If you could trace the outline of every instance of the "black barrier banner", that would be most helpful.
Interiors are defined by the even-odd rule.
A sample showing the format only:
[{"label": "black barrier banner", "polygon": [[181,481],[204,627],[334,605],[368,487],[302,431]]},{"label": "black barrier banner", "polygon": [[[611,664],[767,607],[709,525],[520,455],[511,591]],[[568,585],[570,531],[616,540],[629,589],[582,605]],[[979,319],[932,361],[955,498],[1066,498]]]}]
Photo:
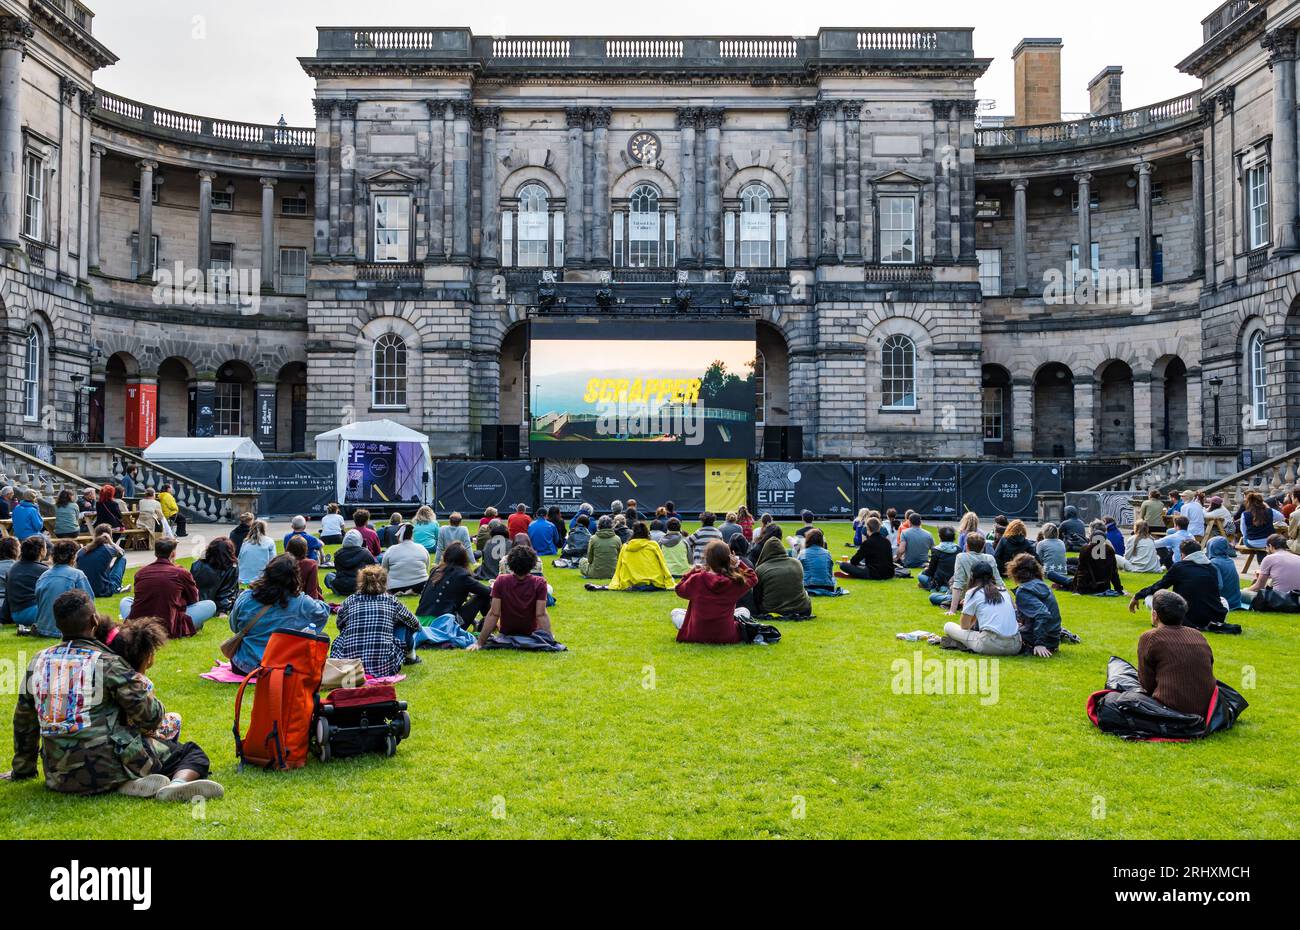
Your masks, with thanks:
[{"label": "black barrier banner", "polygon": [[797,516],[806,510],[822,518],[852,516],[855,512],[855,466],[849,462],[802,463],[764,462],[757,464],[757,481],[756,504],[758,514],[769,513],[776,517]]},{"label": "black barrier banner", "polygon": [[961,469],[962,501],[964,508],[985,517],[1004,515],[1010,518],[1037,518],[1037,494],[1047,492],[1061,493],[1063,471],[1059,464],[1016,463],[1012,464],[962,464]]},{"label": "black barrier banner", "polygon": [[331,462],[300,460],[274,460],[262,461],[236,460],[234,464],[234,487],[240,490],[260,492],[259,515],[269,517],[289,517],[301,515],[311,518],[323,515],[328,504],[337,500],[337,467]]},{"label": "black barrier banner", "polygon": [[435,499],[437,512],[441,516],[455,512],[468,516],[482,516],[488,507],[494,507],[502,516],[513,512],[517,504],[524,503],[532,513],[536,506],[535,472],[531,463],[526,461],[486,462],[438,461],[435,470]]},{"label": "black barrier banner", "polygon": [[575,513],[583,502],[591,503],[598,513],[607,513],[615,499],[624,503],[635,498],[641,514],[653,514],[656,508],[667,501],[672,501],[677,511],[683,513],[700,513],[706,508],[706,467],[704,462],[679,463],[667,462],[615,462],[549,459],[543,462],[541,509],[558,506],[565,515]]},{"label": "black barrier banner", "polygon": [[862,462],[857,464],[857,506],[885,513],[890,508],[896,508],[900,514],[910,509],[929,519],[949,519],[960,514],[960,501],[958,467],[954,464],[891,462]]},{"label": "black barrier banner", "polygon": [[[223,463],[215,460],[194,460],[192,461],[167,461],[157,462],[160,466],[185,477],[219,491],[224,489],[222,484],[223,470]],[[244,460],[235,460],[237,464],[241,464]]]}]

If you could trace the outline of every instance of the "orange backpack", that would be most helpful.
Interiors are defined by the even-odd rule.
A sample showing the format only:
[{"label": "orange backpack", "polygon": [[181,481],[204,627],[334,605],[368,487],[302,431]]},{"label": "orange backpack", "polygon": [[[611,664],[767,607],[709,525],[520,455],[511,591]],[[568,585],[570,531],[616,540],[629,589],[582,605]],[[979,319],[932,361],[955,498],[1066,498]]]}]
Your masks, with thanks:
[{"label": "orange backpack", "polygon": [[[330,645],[328,637],[305,632],[279,631],[270,636],[260,665],[249,674],[240,685],[235,704],[234,738],[241,768],[247,764],[269,769],[290,769],[303,767],[306,763],[313,715]],[[253,677],[258,678],[248,733],[241,737],[240,732],[242,703],[245,690]]]}]

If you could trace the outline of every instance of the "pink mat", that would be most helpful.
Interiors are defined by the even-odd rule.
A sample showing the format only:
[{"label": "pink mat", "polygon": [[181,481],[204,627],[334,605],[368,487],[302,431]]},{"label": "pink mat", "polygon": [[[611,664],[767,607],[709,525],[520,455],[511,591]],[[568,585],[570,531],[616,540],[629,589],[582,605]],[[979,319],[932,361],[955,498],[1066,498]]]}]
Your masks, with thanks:
[{"label": "pink mat", "polygon": [[[240,684],[244,679],[232,671],[229,663],[219,662],[211,670],[200,675],[203,679],[226,684]],[[395,684],[405,680],[405,675],[394,676],[378,678],[366,676],[366,685],[374,685]],[[250,683],[255,685],[257,680],[255,677]]]}]

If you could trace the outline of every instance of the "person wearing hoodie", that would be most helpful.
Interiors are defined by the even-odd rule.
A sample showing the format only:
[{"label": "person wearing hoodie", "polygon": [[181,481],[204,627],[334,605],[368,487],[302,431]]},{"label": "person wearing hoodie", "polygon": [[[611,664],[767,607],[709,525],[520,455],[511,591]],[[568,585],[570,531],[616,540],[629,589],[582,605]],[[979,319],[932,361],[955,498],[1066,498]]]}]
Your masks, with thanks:
[{"label": "person wearing hoodie", "polygon": [[[1090,529],[1089,541],[1079,555],[1077,573],[1074,577],[1072,589],[1076,594],[1099,596],[1119,596],[1125,594],[1120,576],[1115,551],[1106,537],[1105,526],[1101,521],[1095,521]],[[1109,593],[1113,587],[1114,594]]]},{"label": "person wearing hoodie", "polygon": [[666,525],[667,529],[659,544],[663,552],[666,563],[673,577],[682,577],[689,571],[692,566],[689,544],[686,538],[681,532],[681,524],[677,518],[670,518]]},{"label": "person wearing hoodie", "polygon": [[474,576],[483,581],[494,581],[506,564],[506,558],[512,546],[506,522],[495,518],[487,525],[488,535],[481,553],[481,558]]},{"label": "person wearing hoodie", "polygon": [[804,537],[804,544],[798,556],[798,560],[803,567],[804,587],[808,594],[815,597],[836,597],[844,595],[849,592],[839,587],[835,579],[835,561],[828,550],[823,530],[811,528]]},{"label": "person wearing hoodie", "polygon": [[687,600],[689,607],[673,609],[671,618],[678,630],[677,641],[681,643],[710,644],[739,644],[741,640],[738,617],[746,614],[736,605],[759,583],[756,574],[747,564],[736,557],[725,543],[717,540],[705,547],[703,564],[692,568],[674,589],[678,597]]},{"label": "person wearing hoodie", "polygon": [[14,509],[12,513],[11,533],[21,543],[32,536],[44,535],[45,530],[44,520],[36,503],[37,496],[35,491],[28,489],[23,492],[22,499]]},{"label": "person wearing hoodie", "polygon": [[334,571],[327,573],[325,577],[325,586],[336,594],[346,596],[356,593],[358,572],[364,567],[376,564],[375,557],[365,548],[363,536],[358,530],[354,529],[345,533],[342,545],[334,554]]},{"label": "person wearing hoodie", "polygon": [[1150,607],[1152,595],[1162,590],[1171,590],[1183,598],[1187,605],[1186,625],[1199,630],[1205,630],[1213,625],[1222,624],[1228,612],[1221,594],[1221,579],[1217,570],[1210,562],[1208,557],[1195,540],[1189,539],[1181,543],[1181,559],[1160,580],[1136,593],[1129,602],[1129,611],[1136,614],[1139,603],[1144,602]]},{"label": "person wearing hoodie", "polygon": [[1064,518],[1058,528],[1060,537],[1065,543],[1068,551],[1079,552],[1086,546],[1088,539],[1088,529],[1079,517],[1078,508],[1069,506],[1064,509]]},{"label": "person wearing hoodie", "polygon": [[951,527],[942,527],[939,531],[939,542],[931,548],[929,561],[925,569],[918,577],[918,586],[927,591],[936,592],[947,592],[955,569],[955,563],[959,552],[956,540],[956,531]]},{"label": "person wearing hoodie", "polygon": [[1235,561],[1235,552],[1227,539],[1220,535],[1210,540],[1207,546],[1206,553],[1211,564],[1219,574],[1220,582],[1221,596],[1227,603],[1229,611],[1236,611],[1249,609],[1243,602],[1243,595],[1239,575]]},{"label": "person wearing hoodie", "polygon": [[840,571],[848,577],[863,580],[885,581],[895,579],[895,566],[893,560],[893,549],[888,539],[881,530],[881,521],[875,517],[869,517],[866,523],[867,533],[857,551],[851,559],[840,563]]},{"label": "person wearing hoodie", "polygon": [[1008,563],[1018,556],[1027,553],[1037,557],[1036,546],[1027,536],[1027,529],[1023,521],[1017,519],[1009,523],[1003,535],[995,548],[994,555],[1000,577],[1005,577]]},{"label": "person wearing hoodie", "polygon": [[618,556],[623,544],[614,530],[614,519],[608,516],[602,516],[599,521],[597,531],[589,541],[586,554],[579,563],[579,569],[585,578],[593,580],[612,579],[617,568]]},{"label": "person wearing hoodie", "polygon": [[1117,558],[1123,558],[1126,553],[1126,546],[1124,538],[1113,517],[1107,516],[1104,521],[1107,538],[1116,552]]},{"label": "person wearing hoodie", "polygon": [[593,523],[597,522],[597,518],[595,517],[593,504],[583,502],[580,506],[575,515],[570,522],[569,527],[570,533],[575,528],[580,517],[587,516],[589,526]]},{"label": "person wearing hoodie", "polygon": [[561,558],[571,564],[566,567],[576,567],[578,562],[586,553],[592,534],[590,526],[592,517],[585,513],[580,513],[566,536],[563,548],[561,552]]},{"label": "person wearing hoodie", "polygon": [[717,516],[711,512],[703,512],[701,516],[701,527],[688,537],[693,565],[702,565],[704,550],[708,543],[717,540],[723,540],[723,535],[715,525]]},{"label": "person wearing hoodie", "polygon": [[[607,590],[634,592],[670,590],[674,585],[673,577],[665,561],[662,549],[650,537],[647,524],[639,521],[634,525],[632,538],[619,550],[615,572]],[[588,589],[595,589],[594,585],[587,585]]]},{"label": "person wearing hoodie", "polygon": [[811,602],[804,587],[804,574],[802,564],[790,556],[779,536],[768,538],[763,544],[756,562],[757,587],[755,591],[755,601],[762,614],[784,617],[808,617],[811,613]]},{"label": "person wearing hoodie", "polygon": [[556,526],[546,514],[539,512],[536,518],[528,526],[527,533],[532,547],[539,557],[557,555],[561,541],[559,532]]},{"label": "person wearing hoodie", "polygon": [[1041,565],[1033,555],[1023,552],[1010,562],[1008,569],[1010,576],[1016,583],[1014,597],[1023,654],[1031,654],[1040,658],[1051,658],[1060,646],[1062,624],[1061,613],[1054,594],[1044,580]]}]

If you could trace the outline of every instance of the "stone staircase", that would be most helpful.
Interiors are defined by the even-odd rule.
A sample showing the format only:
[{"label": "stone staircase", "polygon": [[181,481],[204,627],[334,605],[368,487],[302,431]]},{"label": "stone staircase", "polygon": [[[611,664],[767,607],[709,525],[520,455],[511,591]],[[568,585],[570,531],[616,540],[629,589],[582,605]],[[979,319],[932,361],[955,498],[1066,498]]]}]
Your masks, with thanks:
[{"label": "stone staircase", "polygon": [[1152,488],[1167,493],[1174,490],[1200,489],[1231,476],[1237,468],[1238,450],[1234,448],[1192,448],[1169,453],[1087,489],[1086,493],[1119,494],[1144,497]]},{"label": "stone staircase", "polygon": [[31,488],[39,494],[39,505],[45,517],[52,515],[54,500],[59,492],[66,488],[78,495],[87,487],[98,487],[101,483],[86,478],[76,473],[49,463],[34,455],[8,443],[0,442],[0,484],[8,484],[19,490]]},{"label": "stone staircase", "polygon": [[1225,506],[1233,511],[1242,504],[1246,495],[1253,491],[1259,492],[1267,498],[1290,490],[1300,482],[1300,448],[1291,450],[1245,470],[1237,472],[1203,487],[1207,495],[1217,495],[1223,497]]}]

